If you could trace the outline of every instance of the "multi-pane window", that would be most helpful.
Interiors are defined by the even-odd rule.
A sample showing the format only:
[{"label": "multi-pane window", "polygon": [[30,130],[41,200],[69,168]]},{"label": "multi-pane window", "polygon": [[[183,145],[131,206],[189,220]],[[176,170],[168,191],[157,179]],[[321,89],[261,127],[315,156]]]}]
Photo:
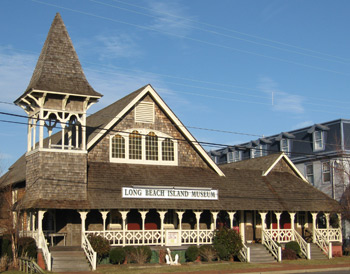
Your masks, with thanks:
[{"label": "multi-pane window", "polygon": [[115,158],[125,158],[125,140],[121,135],[117,134],[112,139],[112,157]]},{"label": "multi-pane window", "polygon": [[153,160],[157,161],[158,159],[158,139],[157,135],[153,132],[151,132],[145,137],[146,143],[146,160]]},{"label": "multi-pane window", "polygon": [[139,129],[135,130],[126,130],[122,133],[118,133],[110,138],[110,162],[132,163],[149,164],[177,165],[178,158],[177,155],[177,141],[162,133],[157,131],[150,131],[146,129]]},{"label": "multi-pane window", "polygon": [[283,138],[282,140],[281,138],[280,145],[280,150],[285,153],[289,153],[290,151],[289,142],[290,144],[289,139]]},{"label": "multi-pane window", "polygon": [[162,160],[165,161],[174,161],[174,145],[173,141],[169,138],[167,138],[162,141]]},{"label": "multi-pane window", "polygon": [[330,182],[331,175],[330,172],[330,163],[328,162],[323,162],[322,165],[322,181],[325,183]]},{"label": "multi-pane window", "polygon": [[314,177],[313,164],[310,164],[306,165],[306,177],[309,182],[313,185],[314,185]]},{"label": "multi-pane window", "polygon": [[255,148],[253,154],[254,154],[252,158],[255,158],[265,156],[268,154],[267,151],[267,145],[265,144],[261,144]]},{"label": "multi-pane window", "polygon": [[141,160],[142,158],[142,137],[139,133],[139,132],[135,130],[135,131],[132,132],[129,137],[129,158],[132,159],[137,159]]},{"label": "multi-pane window", "polygon": [[324,148],[324,136],[323,131],[318,130],[313,133],[313,136],[314,140],[313,138],[314,149],[315,151],[319,150],[323,150]]},{"label": "multi-pane window", "polygon": [[228,153],[227,156],[228,163],[240,161],[242,160],[242,152],[238,150],[234,150],[236,151],[230,152]]}]

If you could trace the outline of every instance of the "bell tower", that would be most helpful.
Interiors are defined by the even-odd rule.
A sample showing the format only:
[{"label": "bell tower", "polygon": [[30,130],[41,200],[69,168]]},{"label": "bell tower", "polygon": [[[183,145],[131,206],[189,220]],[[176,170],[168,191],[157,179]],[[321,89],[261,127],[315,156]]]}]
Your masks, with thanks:
[{"label": "bell tower", "polygon": [[[86,111],[103,96],[91,87],[86,78],[71,40],[59,13],[57,13],[53,21],[29,84],[26,90],[14,103],[22,107],[28,116],[28,120],[26,166],[27,189],[32,188],[40,191],[33,193],[33,199],[38,195],[43,197],[37,197],[43,199],[84,199],[86,191],[82,186],[86,186],[87,158],[86,137]],[[64,195],[55,194],[53,187],[58,191],[62,190]]]}]

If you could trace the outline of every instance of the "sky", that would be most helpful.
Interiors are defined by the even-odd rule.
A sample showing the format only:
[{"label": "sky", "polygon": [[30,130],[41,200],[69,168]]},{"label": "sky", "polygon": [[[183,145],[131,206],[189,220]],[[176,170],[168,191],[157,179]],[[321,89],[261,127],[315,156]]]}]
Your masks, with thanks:
[{"label": "sky", "polygon": [[[54,16],[59,11],[66,26],[80,60],[87,79],[93,88],[104,95],[100,101],[88,110],[89,115],[145,85],[150,83],[177,116],[199,142],[217,144],[203,147],[208,150],[255,140],[261,137],[342,118],[349,119],[350,89],[350,38],[349,34],[350,18],[350,1],[342,0],[163,0],[0,0],[0,112],[25,115],[24,111],[13,103],[25,90],[28,85]],[[26,119],[0,114],[0,167],[3,172],[27,150],[27,136]]]}]

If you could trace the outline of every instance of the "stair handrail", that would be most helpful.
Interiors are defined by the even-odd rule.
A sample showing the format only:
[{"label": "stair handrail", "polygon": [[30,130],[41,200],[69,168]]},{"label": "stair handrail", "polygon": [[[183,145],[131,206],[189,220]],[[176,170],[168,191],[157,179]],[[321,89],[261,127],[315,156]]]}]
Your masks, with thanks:
[{"label": "stair handrail", "polygon": [[328,257],[330,260],[332,257],[332,243],[328,241],[329,240],[325,237],[323,237],[322,233],[320,233],[316,228],[315,231],[315,242]]},{"label": "stair handrail", "polygon": [[37,273],[44,274],[44,272],[41,268],[35,261],[31,259],[25,258],[20,257],[19,260],[19,270],[26,273]]},{"label": "stair handrail", "polygon": [[85,253],[85,254],[89,261],[93,271],[96,270],[97,260],[97,254],[93,249],[88,239],[85,234],[84,232],[82,235],[82,247]]},{"label": "stair handrail", "polygon": [[43,255],[48,271],[51,271],[52,264],[51,261],[51,254],[47,245],[45,236],[44,235],[43,231],[40,231],[38,234],[39,248],[41,248]]},{"label": "stair handrail", "polygon": [[250,247],[248,247],[243,243],[242,242],[243,246],[242,248],[239,252],[238,256],[241,262],[242,261],[249,263],[250,261]]},{"label": "stair handrail", "polygon": [[299,245],[301,249],[301,251],[305,257],[309,260],[311,259],[311,253],[310,244],[306,242],[300,234],[294,229],[293,231],[293,235],[295,240]]},{"label": "stair handrail", "polygon": [[273,240],[270,234],[266,233],[266,231],[264,230],[262,230],[262,242],[271,253],[277,260],[279,262],[283,261],[282,260],[282,250],[280,246]]}]

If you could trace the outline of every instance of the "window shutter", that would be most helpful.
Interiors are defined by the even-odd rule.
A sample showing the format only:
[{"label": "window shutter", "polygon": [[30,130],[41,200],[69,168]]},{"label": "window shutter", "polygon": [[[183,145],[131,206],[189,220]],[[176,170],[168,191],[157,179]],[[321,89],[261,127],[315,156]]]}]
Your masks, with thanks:
[{"label": "window shutter", "polygon": [[136,106],[135,111],[135,122],[152,123],[154,123],[154,103],[152,102],[141,102]]}]

